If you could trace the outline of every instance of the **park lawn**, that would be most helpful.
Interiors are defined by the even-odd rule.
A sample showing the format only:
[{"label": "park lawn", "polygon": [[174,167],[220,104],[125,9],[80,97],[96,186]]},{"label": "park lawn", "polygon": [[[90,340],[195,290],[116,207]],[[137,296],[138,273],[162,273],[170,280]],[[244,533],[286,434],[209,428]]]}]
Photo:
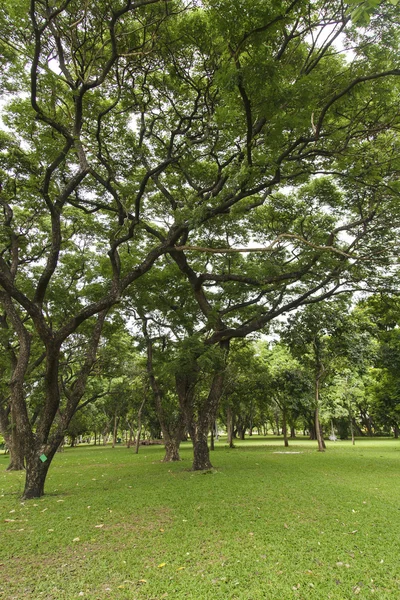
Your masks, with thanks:
[{"label": "park lawn", "polygon": [[138,456],[124,447],[78,447],[57,455],[50,470],[44,499],[22,502],[23,473],[4,473],[8,458],[0,454],[0,598],[6,600],[130,599],[259,600],[377,598],[400,598],[400,443],[395,440],[359,440],[353,448],[349,442],[330,443],[325,454],[316,453],[315,442],[296,440],[286,454],[281,440],[255,437],[230,450],[220,441],[211,456],[215,469],[206,473],[190,473],[191,455],[190,444],[183,444],[181,463],[162,464],[163,447],[142,447]]}]

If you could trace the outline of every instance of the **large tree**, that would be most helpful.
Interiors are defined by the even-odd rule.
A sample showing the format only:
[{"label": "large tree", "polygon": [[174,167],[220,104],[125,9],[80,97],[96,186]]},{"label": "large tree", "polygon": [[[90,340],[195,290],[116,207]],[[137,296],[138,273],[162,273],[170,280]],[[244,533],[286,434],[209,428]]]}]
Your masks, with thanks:
[{"label": "large tree", "polygon": [[[222,366],[230,337],[243,337],[309,298],[322,299],[354,277],[364,279],[372,260],[385,265],[386,249],[377,257],[377,246],[387,245],[387,212],[398,192],[392,182],[396,172],[398,111],[396,101],[398,40],[394,29],[380,14],[363,34],[353,29],[342,2],[244,2],[240,4],[219,0],[191,4],[153,0],[98,2],[92,7],[68,0],[56,8],[48,1],[22,0],[1,5],[3,89],[18,93],[6,121],[12,133],[2,137],[1,165],[3,182],[1,196],[4,218],[0,264],[1,300],[8,324],[18,338],[18,350],[9,388],[17,429],[24,439],[27,474],[25,498],[43,494],[45,476],[58,443],[81,400],[108,313],[129,293],[134,298],[134,283],[151,269],[157,259],[168,252],[189,282],[202,314],[202,345],[219,347]],[[45,355],[44,397],[34,428],[30,422],[23,383],[32,363],[32,341]],[[205,436],[223,387],[223,373],[215,372],[209,394],[198,415],[199,444],[203,447],[197,466],[208,465]],[[63,352],[81,336],[86,355],[67,394],[59,387]],[[342,193],[331,187],[321,194],[317,182],[308,194],[297,195],[293,188],[321,173],[329,173],[340,182]],[[266,247],[262,259],[228,257],[236,244],[256,240]],[[356,57],[351,63],[341,56],[335,40],[356,46]],[[197,248],[215,253],[222,244],[223,251],[209,262],[188,253]],[[184,366],[178,385],[183,395],[192,392]],[[387,6],[388,15],[396,21],[396,7]]]}]

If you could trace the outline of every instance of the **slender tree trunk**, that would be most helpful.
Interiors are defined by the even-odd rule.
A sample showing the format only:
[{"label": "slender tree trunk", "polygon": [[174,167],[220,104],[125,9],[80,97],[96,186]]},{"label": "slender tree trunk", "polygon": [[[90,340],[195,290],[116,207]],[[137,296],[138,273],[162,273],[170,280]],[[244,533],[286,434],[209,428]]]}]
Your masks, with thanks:
[{"label": "slender tree trunk", "polygon": [[282,431],[284,439],[284,445],[285,447],[289,447],[288,437],[287,432],[287,420],[286,407],[284,407],[282,411]]},{"label": "slender tree trunk", "polygon": [[133,445],[134,441],[134,432],[131,423],[128,423],[129,429],[129,437],[127,443],[127,447],[129,448]]},{"label": "slender tree trunk", "polygon": [[137,422],[137,430],[135,446],[135,454],[139,454],[139,449],[141,433],[142,425],[142,409],[144,405],[144,399],[138,411]]},{"label": "slender tree trunk", "polygon": [[233,437],[233,416],[232,409],[230,405],[228,405],[226,414],[227,426],[227,441],[228,445],[230,448],[234,448]]},{"label": "slender tree trunk", "polygon": [[353,419],[351,416],[350,421],[350,427],[351,433],[352,445],[355,445],[355,437],[354,430]]},{"label": "slender tree trunk", "polygon": [[324,452],[325,450],[323,443],[319,419],[319,409],[318,406],[315,410],[315,426],[318,445],[318,451],[320,452]]},{"label": "slender tree trunk", "polygon": [[398,439],[399,437],[399,428],[397,424],[395,424],[393,428],[394,436],[395,439]]},{"label": "slender tree trunk", "polygon": [[290,437],[291,439],[295,439],[296,437],[296,431],[294,426],[290,426]]},{"label": "slender tree trunk", "polygon": [[324,452],[326,448],[325,442],[324,442],[320,423],[319,418],[319,399],[320,381],[323,371],[323,366],[319,364],[317,375],[315,379],[315,429],[318,445],[318,452]]},{"label": "slender tree trunk", "polygon": [[114,417],[113,436],[112,448],[115,448],[115,446],[117,442],[117,436],[119,419],[117,416],[117,414],[115,414]]}]

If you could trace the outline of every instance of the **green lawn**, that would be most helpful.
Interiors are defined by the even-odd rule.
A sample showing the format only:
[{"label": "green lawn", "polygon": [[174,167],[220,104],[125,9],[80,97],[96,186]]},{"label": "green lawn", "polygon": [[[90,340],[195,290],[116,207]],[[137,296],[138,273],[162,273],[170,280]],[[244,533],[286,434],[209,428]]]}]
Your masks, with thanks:
[{"label": "green lawn", "polygon": [[162,464],[163,447],[142,447],[139,456],[125,448],[81,447],[58,454],[52,465],[47,483],[47,495],[41,500],[22,503],[19,498],[23,488],[23,474],[3,472],[9,458],[0,454],[0,599],[130,599],[259,600],[377,598],[400,599],[400,442],[393,440],[359,440],[354,448],[347,442],[330,443],[325,454],[316,453],[315,442],[301,440],[293,442],[285,455],[282,440],[253,438],[230,450],[220,441],[211,456],[216,469],[208,473],[191,473],[191,445],[184,444],[181,463]]}]

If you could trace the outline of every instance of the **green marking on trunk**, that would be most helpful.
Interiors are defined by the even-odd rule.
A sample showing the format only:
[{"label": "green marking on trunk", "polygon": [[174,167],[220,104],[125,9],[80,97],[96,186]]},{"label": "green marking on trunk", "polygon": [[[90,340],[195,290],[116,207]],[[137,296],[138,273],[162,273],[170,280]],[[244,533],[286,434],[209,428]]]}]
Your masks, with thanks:
[{"label": "green marking on trunk", "polygon": [[47,456],[44,454],[43,454],[39,457],[40,459],[43,463],[46,461],[47,461]]}]

